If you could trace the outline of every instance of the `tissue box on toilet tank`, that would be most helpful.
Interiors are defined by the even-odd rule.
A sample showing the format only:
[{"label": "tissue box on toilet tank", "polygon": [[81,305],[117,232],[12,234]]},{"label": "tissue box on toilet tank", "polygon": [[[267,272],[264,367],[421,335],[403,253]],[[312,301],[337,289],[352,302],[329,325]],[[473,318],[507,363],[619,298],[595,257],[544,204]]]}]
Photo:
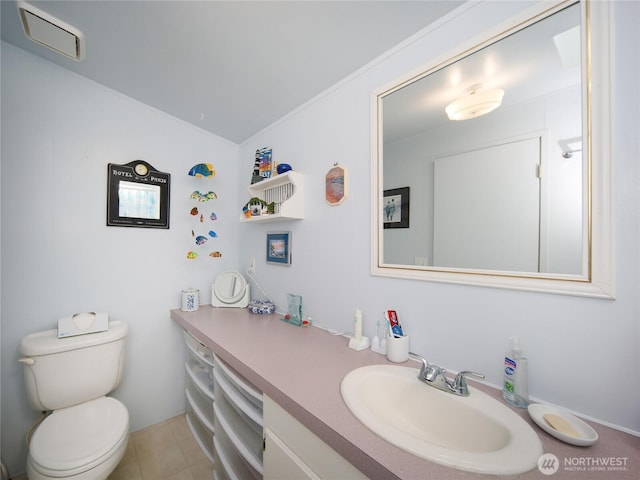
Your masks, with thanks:
[{"label": "tissue box on toilet tank", "polygon": [[58,338],[62,338],[105,331],[108,330],[108,313],[84,312],[86,313],[77,313],[69,317],[58,320]]}]

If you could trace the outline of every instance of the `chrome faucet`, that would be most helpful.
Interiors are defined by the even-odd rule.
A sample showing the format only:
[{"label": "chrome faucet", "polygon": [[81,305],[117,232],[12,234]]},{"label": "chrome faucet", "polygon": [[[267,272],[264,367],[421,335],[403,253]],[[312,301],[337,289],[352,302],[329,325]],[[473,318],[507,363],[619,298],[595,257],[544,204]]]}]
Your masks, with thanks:
[{"label": "chrome faucet", "polygon": [[430,363],[420,355],[410,352],[410,355],[421,361],[422,365],[417,378],[428,385],[432,386],[446,392],[461,396],[469,396],[469,390],[465,378],[469,377],[480,380],[484,380],[484,375],[469,371],[460,371],[453,380],[449,379],[446,375],[446,370],[436,365]]}]

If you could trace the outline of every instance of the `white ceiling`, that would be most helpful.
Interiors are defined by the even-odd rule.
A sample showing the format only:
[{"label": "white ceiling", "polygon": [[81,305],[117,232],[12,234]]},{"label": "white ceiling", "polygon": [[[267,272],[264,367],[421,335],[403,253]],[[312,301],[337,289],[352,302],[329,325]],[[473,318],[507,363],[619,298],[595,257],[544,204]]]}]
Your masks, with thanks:
[{"label": "white ceiling", "polygon": [[122,93],[236,143],[240,143],[373,60],[380,55],[460,5],[462,1],[445,0],[401,1],[189,1],[185,0],[163,1],[34,1],[29,3],[82,31],[86,38],[87,51],[85,61],[78,63],[26,39],[18,18],[16,2],[2,0],[1,5],[1,28],[3,40]]},{"label": "white ceiling", "polygon": [[384,142],[396,140],[439,128],[450,123],[445,112],[445,106],[466,93],[474,86],[485,88],[499,88],[505,90],[502,106],[511,106],[549,95],[581,84],[580,45],[578,41],[570,51],[571,62],[566,65],[559,53],[554,40],[558,34],[563,34],[580,25],[581,15],[580,4],[573,4],[552,15],[477,51],[394,92],[384,98]]}]

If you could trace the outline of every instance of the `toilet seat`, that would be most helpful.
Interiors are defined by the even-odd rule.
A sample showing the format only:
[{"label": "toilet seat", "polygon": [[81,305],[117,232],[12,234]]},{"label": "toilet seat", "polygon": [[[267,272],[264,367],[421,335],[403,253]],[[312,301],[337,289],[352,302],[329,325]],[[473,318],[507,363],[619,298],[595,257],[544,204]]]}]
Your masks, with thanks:
[{"label": "toilet seat", "polygon": [[129,422],[128,411],[122,403],[112,397],[101,397],[85,403],[55,411],[44,420],[36,430],[30,442],[29,454],[31,466],[39,473],[46,477],[62,478],[81,474],[101,464],[117,453],[123,453],[128,438]]}]

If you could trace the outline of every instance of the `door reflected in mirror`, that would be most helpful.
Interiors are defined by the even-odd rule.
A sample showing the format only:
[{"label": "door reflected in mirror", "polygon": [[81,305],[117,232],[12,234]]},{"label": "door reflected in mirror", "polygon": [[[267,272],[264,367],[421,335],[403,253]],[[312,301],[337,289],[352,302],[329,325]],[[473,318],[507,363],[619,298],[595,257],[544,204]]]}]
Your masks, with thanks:
[{"label": "door reflected in mirror", "polygon": [[[548,279],[589,283],[593,281],[592,230],[593,175],[596,170],[608,178],[608,158],[597,157],[598,165],[593,169],[594,132],[601,132],[608,118],[592,119],[593,93],[589,87],[595,74],[592,61],[603,62],[604,49],[594,54],[589,2],[565,1],[525,19],[514,20],[515,27],[437,65],[375,94],[374,102],[376,125],[373,163],[375,198],[372,267],[373,274],[461,283],[482,283],[481,277],[492,277],[488,284],[511,287],[509,278]],[[383,192],[408,186],[411,191],[411,222],[409,228],[389,229],[383,227]],[[609,192],[597,189],[598,202]],[[599,230],[597,250],[609,247],[601,243]],[[447,277],[446,273],[463,274],[464,278]],[[609,140],[595,139],[598,146]],[[602,25],[595,35],[604,35]]]}]

